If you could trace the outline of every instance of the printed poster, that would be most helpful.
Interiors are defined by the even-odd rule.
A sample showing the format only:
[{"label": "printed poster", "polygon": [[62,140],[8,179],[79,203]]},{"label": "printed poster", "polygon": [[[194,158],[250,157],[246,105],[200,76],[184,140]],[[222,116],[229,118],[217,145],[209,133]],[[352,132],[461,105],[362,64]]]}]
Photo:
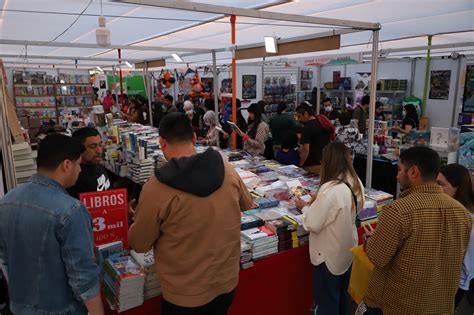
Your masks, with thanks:
[{"label": "printed poster", "polygon": [[462,111],[471,113],[474,112],[474,65],[468,65],[467,68],[466,72],[464,89],[463,100],[463,107]]},{"label": "printed poster", "polygon": [[86,207],[91,215],[93,227],[94,244],[95,246],[117,241],[123,241],[124,248],[128,248],[128,214],[127,193],[127,189],[116,189],[114,190],[110,190],[86,193],[81,193],[79,197]]},{"label": "printed poster", "polygon": [[437,70],[435,71],[431,71],[430,84],[429,99],[449,100],[450,81],[451,75],[451,70]]},{"label": "printed poster", "polygon": [[242,99],[256,99],[256,75],[242,75]]},{"label": "printed poster", "polygon": [[371,72],[357,72],[356,75],[355,90],[368,90],[369,88],[371,77]]}]

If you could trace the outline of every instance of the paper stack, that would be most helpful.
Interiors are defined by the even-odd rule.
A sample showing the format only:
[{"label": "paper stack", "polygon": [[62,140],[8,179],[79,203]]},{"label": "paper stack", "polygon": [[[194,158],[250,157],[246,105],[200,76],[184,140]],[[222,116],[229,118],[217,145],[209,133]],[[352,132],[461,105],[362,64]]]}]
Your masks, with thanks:
[{"label": "paper stack", "polygon": [[250,244],[246,241],[245,240],[241,240],[241,250],[240,263],[242,268],[245,269],[250,267],[253,266],[252,257],[252,248]]},{"label": "paper stack", "polygon": [[133,158],[132,163],[129,164],[129,176],[134,182],[139,183],[143,183],[147,181],[153,174],[154,170],[154,160],[150,158],[148,159],[140,160],[134,159]]},{"label": "paper stack", "polygon": [[109,258],[104,262],[103,285],[104,293],[107,300],[110,305],[119,312],[125,311],[140,305],[144,303],[144,293],[145,274],[144,269],[134,261],[132,257],[128,256],[113,258]]},{"label": "paper stack", "polygon": [[145,274],[144,297],[145,300],[155,297],[161,294],[161,287],[158,275],[154,263],[155,262],[153,250],[151,250],[146,253],[137,253],[132,249],[130,253],[135,260],[138,264],[144,268]]},{"label": "paper stack", "polygon": [[271,255],[278,252],[278,239],[276,233],[264,226],[260,226],[262,227],[248,229],[248,230],[241,231],[242,238],[250,243],[252,247],[252,259],[255,260]]},{"label": "paper stack", "polygon": [[299,246],[299,242],[297,232],[297,228],[294,224],[284,217],[276,220],[267,221],[265,226],[277,234],[278,240],[278,251],[280,252],[289,249],[295,248]]},{"label": "paper stack", "polygon": [[264,223],[262,219],[254,215],[246,214],[242,214],[241,217],[241,230],[246,230],[252,228],[258,227],[264,225]]}]

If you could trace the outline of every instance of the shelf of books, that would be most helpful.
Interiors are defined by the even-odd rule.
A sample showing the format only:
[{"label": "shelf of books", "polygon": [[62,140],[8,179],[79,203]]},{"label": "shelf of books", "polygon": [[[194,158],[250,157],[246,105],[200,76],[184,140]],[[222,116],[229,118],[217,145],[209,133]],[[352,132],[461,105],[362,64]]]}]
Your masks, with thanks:
[{"label": "shelf of books", "polygon": [[265,113],[270,118],[276,114],[277,107],[279,102],[286,102],[289,114],[295,111],[297,104],[297,94],[296,92],[297,88],[298,68],[286,68],[282,66],[264,66],[263,95],[264,93],[263,99],[267,105],[265,107]]},{"label": "shelf of books", "polygon": [[[44,72],[34,72],[14,71],[13,76],[13,80],[14,96],[17,112],[20,117],[29,117],[33,116],[43,120],[55,120],[57,123],[59,117],[67,114],[80,115],[89,112],[92,107],[94,98],[93,89],[88,75],[74,74],[74,75],[58,73],[58,76],[48,75]],[[28,126],[23,127],[28,129]]]}]

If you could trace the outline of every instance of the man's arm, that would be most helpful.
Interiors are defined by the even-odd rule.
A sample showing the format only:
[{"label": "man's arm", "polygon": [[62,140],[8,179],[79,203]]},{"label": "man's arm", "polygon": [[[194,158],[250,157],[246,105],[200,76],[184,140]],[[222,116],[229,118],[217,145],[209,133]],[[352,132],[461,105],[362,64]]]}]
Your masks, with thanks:
[{"label": "man's arm", "polygon": [[402,216],[398,210],[388,206],[386,206],[373,234],[367,242],[367,255],[370,261],[378,268],[382,268],[390,262],[400,247],[404,239],[404,229],[406,226]]},{"label": "man's arm", "polygon": [[88,300],[85,300],[84,303],[90,315],[102,315],[104,314],[102,302],[100,295],[96,295],[96,296]]},{"label": "man's arm", "polygon": [[138,205],[135,211],[135,220],[129,230],[128,234],[130,246],[138,253],[143,253],[149,251],[155,242],[159,238],[159,234],[161,221],[159,217],[159,207],[163,206],[158,204],[158,203],[152,181],[157,181],[153,176],[144,186],[140,196]]},{"label": "man's arm", "polygon": [[100,293],[99,282],[100,268],[95,262],[91,219],[87,209],[83,205],[70,209],[61,219],[59,228],[57,233],[58,239],[61,245],[61,255],[65,268],[68,279],[68,283],[72,289],[74,295],[77,299],[82,300],[88,309],[91,315],[99,315],[103,314],[102,304],[100,300]]},{"label": "man's arm", "polygon": [[299,166],[303,166],[309,154],[309,146],[311,146],[307,143],[303,144],[300,144],[299,150],[300,160]]},{"label": "man's arm", "polygon": [[250,193],[245,185],[238,175],[236,174],[237,178],[238,176],[239,185],[240,201],[239,199],[240,207],[241,211],[243,212],[251,209],[253,205],[253,199]]}]

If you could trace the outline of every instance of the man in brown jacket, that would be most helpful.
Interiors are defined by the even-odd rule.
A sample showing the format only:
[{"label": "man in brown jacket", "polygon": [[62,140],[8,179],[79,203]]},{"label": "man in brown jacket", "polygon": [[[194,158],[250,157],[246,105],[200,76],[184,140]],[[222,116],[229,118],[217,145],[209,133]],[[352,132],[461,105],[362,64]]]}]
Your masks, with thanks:
[{"label": "man in brown jacket", "polygon": [[240,250],[240,232],[241,212],[250,209],[252,205],[252,198],[242,181],[231,165],[224,161],[219,153],[212,149],[197,155],[195,149],[196,137],[189,121],[183,113],[170,113],[162,119],[159,126],[160,144],[168,163],[156,171],[155,175],[144,185],[135,214],[135,223],[130,227],[129,240],[132,248],[138,252],[145,252],[154,247],[155,264],[161,283],[163,295],[161,315],[173,314],[226,314],[231,304],[238,281]]},{"label": "man in brown jacket", "polygon": [[383,213],[374,233],[367,242],[367,257],[375,265],[364,300],[368,308],[366,315],[379,314],[454,314],[454,296],[458,288],[463,259],[469,242],[471,229],[471,218],[469,213],[460,203],[444,193],[441,187],[435,183],[440,167],[440,160],[438,154],[430,148],[422,147],[413,147],[403,152],[400,156],[398,178],[402,192],[399,199],[384,208]]}]

